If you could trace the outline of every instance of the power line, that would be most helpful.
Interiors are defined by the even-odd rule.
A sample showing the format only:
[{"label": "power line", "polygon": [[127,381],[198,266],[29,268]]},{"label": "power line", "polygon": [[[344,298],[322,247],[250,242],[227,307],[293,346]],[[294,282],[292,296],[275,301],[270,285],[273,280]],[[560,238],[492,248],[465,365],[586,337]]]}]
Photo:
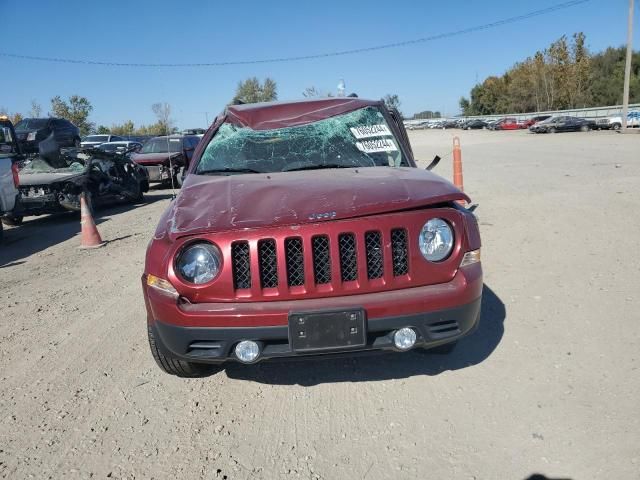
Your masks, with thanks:
[{"label": "power line", "polygon": [[287,57],[276,57],[264,59],[258,59],[231,61],[224,61],[204,63],[131,63],[49,57],[26,55],[4,52],[0,52],[0,56],[17,59],[58,63],[126,67],[211,67],[292,62],[349,55],[402,47],[477,32],[525,20],[589,2],[591,0],[571,0],[546,8],[537,10],[524,14],[481,25],[406,41],[340,51],[322,53]]}]

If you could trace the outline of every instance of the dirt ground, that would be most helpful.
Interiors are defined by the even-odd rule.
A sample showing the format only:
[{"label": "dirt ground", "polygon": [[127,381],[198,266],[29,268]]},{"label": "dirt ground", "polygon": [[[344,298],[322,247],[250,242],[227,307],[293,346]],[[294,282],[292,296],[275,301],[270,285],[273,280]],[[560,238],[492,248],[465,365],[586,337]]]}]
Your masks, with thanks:
[{"label": "dirt ground", "polygon": [[143,205],[102,210],[96,220],[107,247],[91,251],[77,250],[79,225],[77,216],[32,218],[21,227],[6,229],[0,257],[0,478],[42,478],[369,479],[399,478],[524,479],[536,473],[552,478],[591,479],[640,479],[640,213],[640,136],[600,132],[532,136],[526,132],[411,131],[414,150],[425,166],[436,153],[444,158],[436,172],[451,178],[451,136],[461,137],[466,190],[479,205],[486,287],[481,325],[450,357],[410,353],[343,359],[233,366],[207,379],[183,380],[161,373],[149,354],[140,284],[145,248],[159,216],[170,200],[169,190],[154,190]]}]

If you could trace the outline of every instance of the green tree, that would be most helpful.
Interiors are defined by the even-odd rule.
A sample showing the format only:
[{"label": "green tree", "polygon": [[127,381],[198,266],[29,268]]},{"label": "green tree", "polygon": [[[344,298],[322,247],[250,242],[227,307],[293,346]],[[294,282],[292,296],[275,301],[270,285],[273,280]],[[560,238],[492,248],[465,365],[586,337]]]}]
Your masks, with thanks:
[{"label": "green tree", "polygon": [[238,83],[235,94],[230,104],[250,103],[267,102],[277,100],[277,86],[275,81],[270,78],[266,78],[262,84],[260,82],[257,77],[252,77]]},{"label": "green tree", "polygon": [[108,134],[110,133],[110,129],[107,127],[103,125],[99,125],[96,129],[95,133],[98,134]]},{"label": "green tree", "polygon": [[88,121],[89,115],[93,109],[93,107],[87,98],[76,95],[71,95],[67,101],[63,100],[60,96],[56,96],[51,99],[51,116],[64,118],[70,121],[78,127],[82,136],[87,135],[93,130],[94,124]]},{"label": "green tree", "polygon": [[130,120],[126,120],[122,125],[116,124],[112,124],[110,132],[115,135],[133,135],[135,131],[135,124]]},{"label": "green tree", "polygon": [[165,103],[156,103],[151,106],[152,110],[158,120],[156,125],[161,132],[160,134],[166,135],[171,133],[173,130],[173,120],[171,117],[171,107],[168,103],[164,102]]},{"label": "green tree", "polygon": [[400,114],[402,117],[402,111],[401,113],[400,108],[401,102],[398,95],[396,94],[386,94],[382,99],[388,109],[393,110],[397,110]]},{"label": "green tree", "polygon": [[31,106],[30,110],[27,115],[31,118],[38,118],[40,117],[42,113],[42,109],[41,105],[34,100],[32,98],[31,102]]}]

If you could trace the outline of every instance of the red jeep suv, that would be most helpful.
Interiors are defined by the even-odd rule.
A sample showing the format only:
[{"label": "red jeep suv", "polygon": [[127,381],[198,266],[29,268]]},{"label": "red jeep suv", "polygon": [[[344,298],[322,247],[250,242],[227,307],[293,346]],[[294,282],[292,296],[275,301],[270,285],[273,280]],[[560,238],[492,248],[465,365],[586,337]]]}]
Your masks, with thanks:
[{"label": "red jeep suv", "polygon": [[400,116],[380,102],[353,98],[329,98],[285,103],[267,103],[230,106],[219,116],[197,147],[181,191],[162,216],[148,248],[142,281],[151,351],[160,368],[177,376],[204,376],[226,361],[252,363],[265,359],[375,350],[407,351],[414,348],[446,350],[475,327],[479,319],[483,283],[480,259],[480,236],[475,216],[458,204],[469,199],[450,182],[417,167]]}]

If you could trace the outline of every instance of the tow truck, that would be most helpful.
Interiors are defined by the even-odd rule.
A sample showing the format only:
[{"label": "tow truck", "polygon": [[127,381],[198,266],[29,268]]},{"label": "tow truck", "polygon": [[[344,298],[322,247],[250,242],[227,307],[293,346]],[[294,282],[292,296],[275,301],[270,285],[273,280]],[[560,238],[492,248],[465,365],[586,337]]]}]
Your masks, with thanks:
[{"label": "tow truck", "polygon": [[10,219],[14,211],[19,204],[19,186],[18,163],[21,157],[21,153],[13,125],[7,116],[0,116],[0,214],[3,220],[0,224],[0,240],[2,239],[3,233],[3,222],[5,222],[5,218]]}]

